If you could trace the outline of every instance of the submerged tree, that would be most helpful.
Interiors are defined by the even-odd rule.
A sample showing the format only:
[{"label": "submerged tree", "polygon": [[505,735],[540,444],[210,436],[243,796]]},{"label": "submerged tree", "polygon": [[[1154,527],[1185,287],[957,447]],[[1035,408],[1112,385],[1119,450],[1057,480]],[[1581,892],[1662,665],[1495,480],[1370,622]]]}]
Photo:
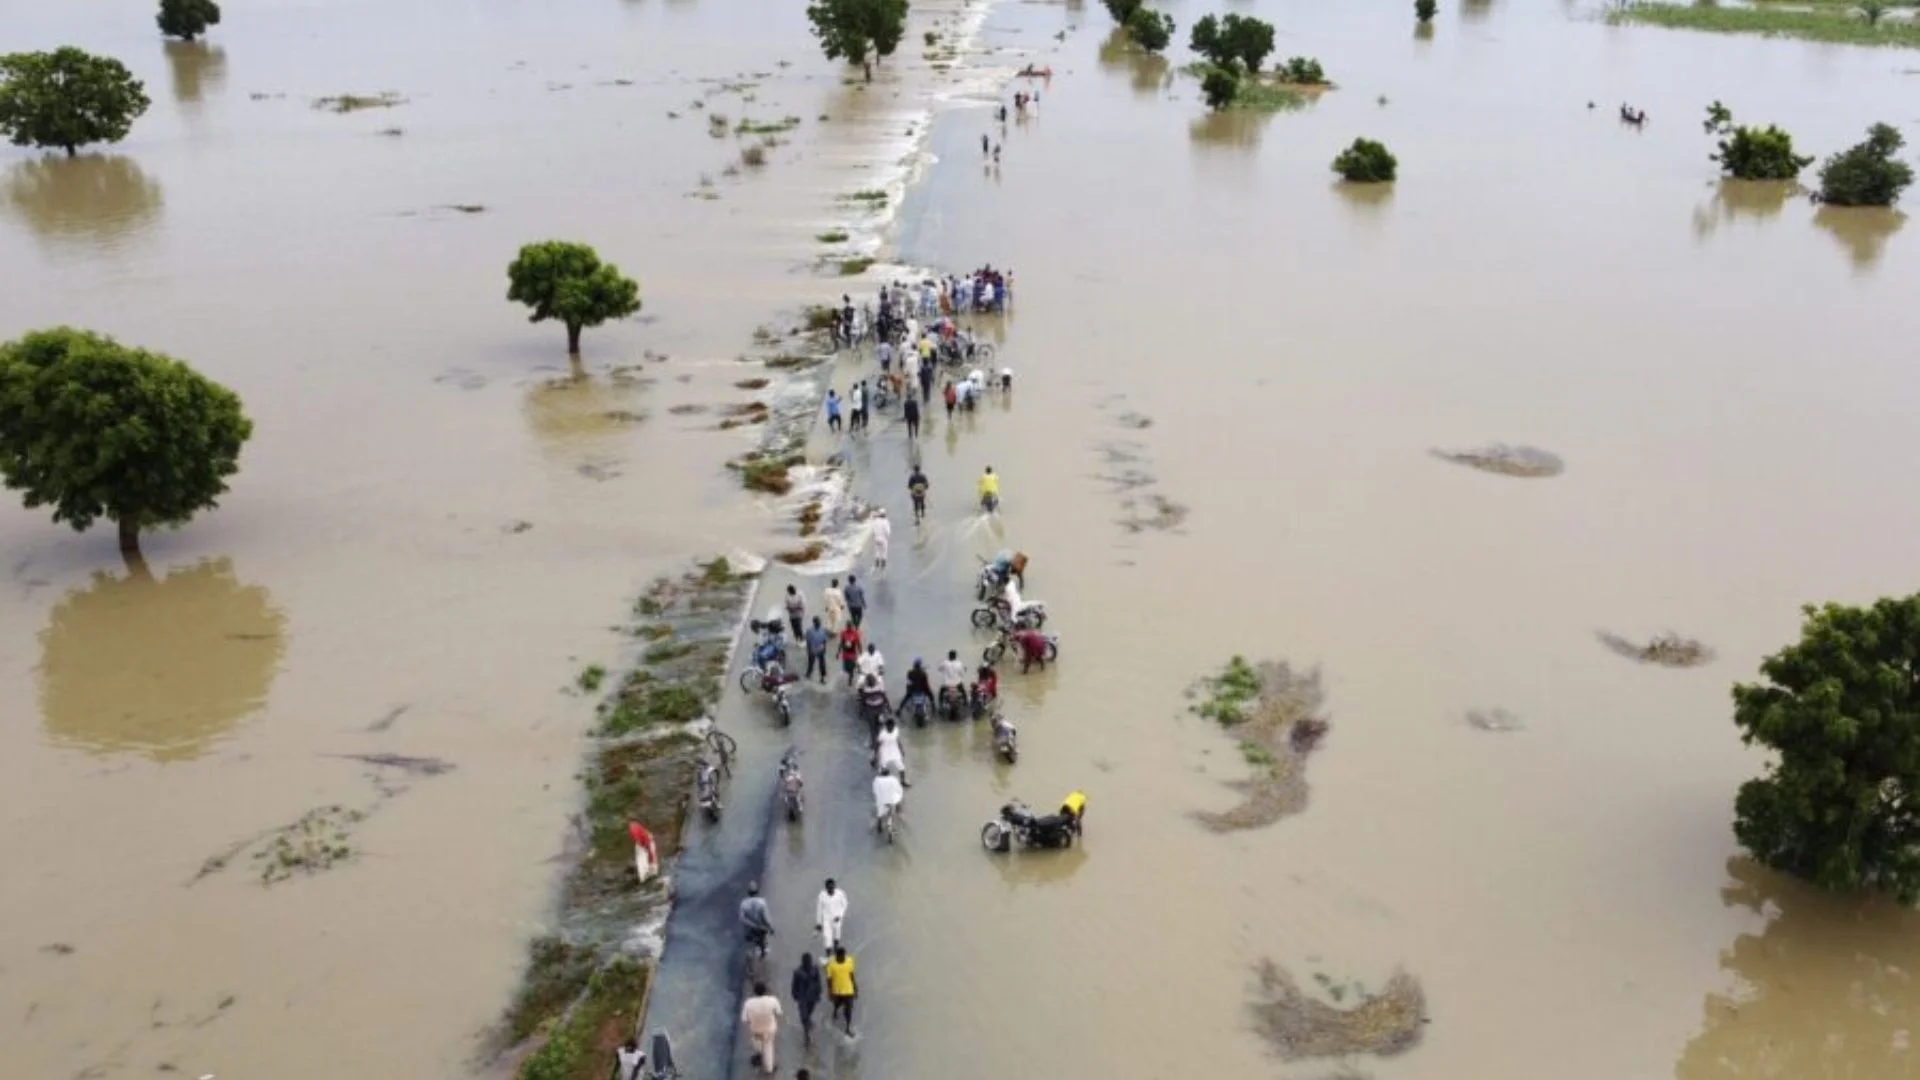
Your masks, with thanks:
[{"label": "submerged tree", "polygon": [[1225,109],[1235,101],[1240,92],[1240,78],[1231,68],[1215,67],[1206,72],[1202,80],[1202,92],[1210,108],[1216,110]]},{"label": "submerged tree", "polygon": [[98,142],[118,142],[151,104],[142,84],[116,59],[94,56],[71,46],[52,51],[0,55],[0,129],[14,145],[64,149],[72,157],[79,147]]},{"label": "submerged tree", "polygon": [[1190,48],[1219,68],[1240,64],[1249,72],[1258,72],[1263,61],[1273,51],[1274,29],[1272,25],[1256,18],[1230,13],[1223,18],[1208,14],[1197,21],[1190,32]]},{"label": "submerged tree", "polygon": [[1292,57],[1276,69],[1276,75],[1280,82],[1308,86],[1322,86],[1328,83],[1323,67],[1317,59],[1302,57]]},{"label": "submerged tree", "polygon": [[1871,127],[1866,140],[1827,159],[1820,169],[1820,201],[1839,206],[1892,206],[1913,181],[1914,173],[1911,166],[1894,157],[1904,145],[1903,135],[1890,125],[1879,123]]},{"label": "submerged tree", "polygon": [[1734,686],[1735,719],[1745,742],[1761,744],[1779,753],[1766,776],[1743,783],[1736,801],[1735,836],[1758,861],[1831,890],[1868,890],[1892,893],[1904,904],[1920,900],[1920,596],[1879,600],[1870,609],[1838,605],[1806,606],[1801,640],[1762,661],[1763,683]]},{"label": "submerged tree", "polygon": [[148,527],[182,525],[200,510],[216,507],[252,429],[236,395],[175,359],[118,344],[110,338],[69,328],[35,332],[0,347],[0,475],[8,487],[22,490],[27,508],[52,504],[55,518],[82,532],[102,517],[117,523],[121,551],[132,559],[139,556],[139,532]]},{"label": "submerged tree", "polygon": [[827,58],[838,59],[861,66],[866,80],[871,82],[873,64],[878,57],[892,56],[903,36],[908,9],[908,0],[815,0],[807,7],[807,16]]},{"label": "submerged tree", "polygon": [[1115,22],[1123,27],[1128,26],[1135,13],[1142,9],[1144,5],[1144,0],[1103,0],[1103,5]]},{"label": "submerged tree", "polygon": [[623,276],[615,265],[602,263],[591,246],[561,240],[524,245],[508,269],[510,284],[508,300],[523,303],[534,310],[528,321],[558,320],[566,326],[569,354],[578,354],[581,329],[635,313],[641,308],[638,283]]},{"label": "submerged tree", "polygon": [[1139,48],[1150,54],[1159,54],[1170,44],[1176,25],[1171,16],[1145,7],[1137,7],[1124,23],[1128,35]]},{"label": "submerged tree", "polygon": [[1801,170],[1813,161],[1813,157],[1795,155],[1790,134],[1773,125],[1762,128],[1734,125],[1731,111],[1718,100],[1708,107],[1704,128],[1708,133],[1721,136],[1710,159],[1719,163],[1727,176],[1742,180],[1790,180],[1796,178]]},{"label": "submerged tree", "polygon": [[218,24],[221,19],[221,11],[215,0],[160,0],[157,24],[163,35],[190,41],[205,33],[210,26]]},{"label": "submerged tree", "polygon": [[1437,12],[1437,5],[1436,0],[1415,0],[1415,11],[1418,22],[1425,24],[1430,22]]},{"label": "submerged tree", "polygon": [[1331,168],[1349,182],[1360,183],[1377,183],[1394,181],[1397,173],[1397,160],[1381,142],[1357,137],[1353,144],[1335,157]]},{"label": "submerged tree", "polygon": [[1884,16],[1893,5],[1887,0],[1860,0],[1857,9],[1863,20],[1870,26],[1878,26]]}]

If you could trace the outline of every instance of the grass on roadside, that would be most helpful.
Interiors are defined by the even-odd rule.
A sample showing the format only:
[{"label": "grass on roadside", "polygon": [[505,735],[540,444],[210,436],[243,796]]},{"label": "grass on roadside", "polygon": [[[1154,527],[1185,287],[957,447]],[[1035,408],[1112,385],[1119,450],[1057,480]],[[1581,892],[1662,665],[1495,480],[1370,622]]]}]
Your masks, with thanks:
[{"label": "grass on roadside", "polygon": [[1815,3],[1810,10],[1775,7],[1735,7],[1684,5],[1638,1],[1612,8],[1606,18],[1613,25],[1632,24],[1711,32],[1792,38],[1842,44],[1920,48],[1920,24],[1904,18],[1884,18],[1874,25],[1857,15],[1853,5]]}]

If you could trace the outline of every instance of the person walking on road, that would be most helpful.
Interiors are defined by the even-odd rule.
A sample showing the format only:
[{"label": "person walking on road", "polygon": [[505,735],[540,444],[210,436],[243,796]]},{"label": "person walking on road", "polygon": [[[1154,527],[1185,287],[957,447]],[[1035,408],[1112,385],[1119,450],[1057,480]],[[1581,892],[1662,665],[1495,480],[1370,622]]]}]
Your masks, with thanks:
[{"label": "person walking on road", "polygon": [[812,953],[803,953],[790,981],[790,994],[794,1000],[802,1026],[804,1044],[810,1048],[813,1042],[813,1014],[823,994],[822,970],[816,965]]},{"label": "person walking on road", "polygon": [[953,381],[949,378],[944,385],[943,396],[947,418],[951,422],[958,400],[958,392]]},{"label": "person walking on road", "polygon": [[828,429],[832,432],[840,432],[842,428],[842,403],[836,392],[830,389],[825,402]]},{"label": "person walking on road", "polygon": [[747,998],[742,1007],[741,1022],[746,1026],[753,1049],[752,1064],[761,1071],[769,1075],[775,1072],[775,1053],[779,1020],[784,1012],[777,998],[769,993],[764,982],[754,984],[752,997]]},{"label": "person walking on road", "polygon": [[823,592],[823,606],[825,613],[827,629],[832,633],[838,633],[848,620],[845,596],[840,586],[839,579],[834,578]]},{"label": "person walking on road", "polygon": [[740,904],[739,915],[747,944],[763,953],[767,945],[767,939],[774,933],[767,904],[760,896],[757,881],[748,884],[748,895]]},{"label": "person walking on road", "polygon": [[827,878],[816,902],[816,928],[822,936],[824,950],[832,950],[842,942],[844,921],[849,905],[847,894],[838,888],[835,879]]},{"label": "person walking on road", "polygon": [[626,1042],[616,1049],[616,1060],[614,1072],[615,1080],[642,1080],[641,1071],[645,1064],[645,1054],[641,1051],[637,1037],[630,1037]]},{"label": "person walking on road", "polygon": [[877,512],[871,527],[871,534],[874,556],[874,567],[877,572],[887,570],[891,531],[891,526],[886,509],[881,508]]},{"label": "person walking on road", "polygon": [[853,1022],[857,985],[854,959],[843,946],[836,946],[831,959],[824,965],[829,997],[832,1004],[832,1019],[843,1019],[843,1031],[848,1038],[854,1037]]},{"label": "person walking on road", "polygon": [[864,587],[859,583],[854,575],[849,574],[844,596],[848,609],[851,626],[857,629],[862,626],[864,612],[867,606],[867,599]]},{"label": "person walking on road", "polygon": [[919,378],[922,406],[930,404],[932,386],[935,378],[935,365],[930,361],[922,363],[919,368]]},{"label": "person walking on road", "polygon": [[926,496],[929,486],[928,479],[918,464],[913,466],[907,482],[911,499],[916,524],[924,522],[926,511]]},{"label": "person walking on road", "polygon": [[832,637],[824,627],[820,618],[816,615],[804,636],[807,658],[807,664],[804,678],[813,676],[817,669],[819,682],[824,686],[827,676],[827,653]]},{"label": "person walking on road", "polygon": [[788,585],[784,602],[788,622],[795,640],[803,639],[806,608],[804,598],[800,595],[794,585]]},{"label": "person walking on road", "polygon": [[860,633],[856,626],[850,623],[839,634],[839,656],[846,676],[848,688],[852,688],[862,652],[862,641]]},{"label": "person walking on road", "polygon": [[921,412],[921,402],[909,392],[905,395],[903,403],[903,414],[907,429],[908,439],[917,439],[919,435]]}]

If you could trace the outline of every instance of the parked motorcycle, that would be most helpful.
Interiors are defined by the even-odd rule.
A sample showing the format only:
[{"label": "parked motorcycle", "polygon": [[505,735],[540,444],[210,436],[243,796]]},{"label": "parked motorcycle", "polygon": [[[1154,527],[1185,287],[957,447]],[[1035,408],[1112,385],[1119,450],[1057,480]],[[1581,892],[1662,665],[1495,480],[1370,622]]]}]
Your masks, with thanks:
[{"label": "parked motorcycle", "polygon": [[703,756],[697,766],[695,795],[697,805],[709,822],[717,822],[723,809],[720,794],[720,774],[716,765],[709,759]]},{"label": "parked motorcycle", "polygon": [[[1002,631],[995,642],[983,649],[983,661],[989,665],[996,665],[1012,649],[1012,640],[1010,632]],[[1057,659],[1059,650],[1059,640],[1057,635],[1041,634],[1045,644],[1041,659],[1046,662],[1052,662]]]},{"label": "parked motorcycle", "polygon": [[779,764],[780,789],[787,819],[791,823],[799,821],[804,811],[803,798],[804,782],[798,762],[797,749],[789,748]]},{"label": "parked motorcycle", "polygon": [[1003,806],[998,817],[982,827],[981,840],[984,848],[991,852],[1003,853],[1011,850],[1016,839],[1023,848],[1063,849],[1070,847],[1076,838],[1081,835],[1086,796],[1076,791],[1065,799],[1058,813],[1042,816],[1035,815],[1024,803],[1017,799]]},{"label": "parked motorcycle", "polygon": [[739,680],[742,690],[750,694],[757,690],[765,693],[771,697],[782,726],[790,725],[792,718],[792,704],[788,686],[792,683],[799,681],[800,677],[787,672],[776,660],[765,667],[750,666],[742,670]]},{"label": "parked motorcycle", "polygon": [[1018,754],[1017,743],[1017,729],[1011,720],[1006,717],[1004,713],[996,712],[993,718],[993,738],[995,751],[1010,765],[1016,763]]}]

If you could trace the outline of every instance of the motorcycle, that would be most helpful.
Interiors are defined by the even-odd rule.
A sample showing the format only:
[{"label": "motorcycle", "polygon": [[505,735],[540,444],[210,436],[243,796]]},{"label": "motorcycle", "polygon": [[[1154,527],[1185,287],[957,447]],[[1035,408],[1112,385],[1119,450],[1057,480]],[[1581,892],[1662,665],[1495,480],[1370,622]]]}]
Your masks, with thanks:
[{"label": "motorcycle", "polygon": [[1006,717],[1004,713],[996,712],[993,719],[993,738],[995,751],[1010,765],[1017,761],[1017,729],[1011,720]]},{"label": "motorcycle", "polygon": [[801,678],[786,671],[778,662],[774,661],[765,666],[750,666],[742,670],[739,681],[743,691],[749,693],[759,690],[772,698],[782,726],[790,725],[792,718],[792,704],[788,686]]},{"label": "motorcycle", "polygon": [[863,698],[860,703],[860,715],[869,728],[870,740],[876,743],[883,722],[892,715],[890,707],[881,694],[872,699]]},{"label": "motorcycle", "polygon": [[902,707],[903,712],[912,719],[916,726],[925,727],[932,710],[931,700],[926,695],[917,692],[910,695]]},{"label": "motorcycle", "polygon": [[1018,798],[1003,806],[998,817],[982,827],[981,840],[984,848],[990,852],[1003,853],[1010,851],[1016,839],[1022,848],[1066,849],[1082,834],[1085,797],[1076,791],[1066,798],[1059,813],[1042,816],[1036,815]]},{"label": "motorcycle", "polygon": [[1029,628],[1038,629],[1043,627],[1048,617],[1045,603],[1040,601],[1026,601],[1015,605],[1003,597],[994,597],[983,606],[973,610],[970,617],[971,624],[977,629]]},{"label": "motorcycle", "polygon": [[790,748],[783,757],[779,765],[780,788],[784,808],[788,822],[798,822],[803,814],[803,794],[804,782],[798,762],[797,749]]},{"label": "motorcycle", "polygon": [[965,689],[959,686],[945,686],[940,689],[940,712],[943,718],[949,721],[960,720],[967,708],[968,695]]},{"label": "motorcycle", "polygon": [[703,756],[698,763],[695,790],[696,802],[699,808],[710,823],[717,822],[723,809],[719,792],[720,776],[717,766],[710,760]]},{"label": "motorcycle", "polygon": [[980,558],[982,565],[976,588],[976,600],[984,603],[991,597],[1003,595],[1006,586],[1011,582],[1017,582],[1020,588],[1024,589],[1024,569],[1028,558],[1022,553],[1011,553],[1003,551],[991,560]]},{"label": "motorcycle", "polygon": [[[1012,647],[1011,633],[1003,628],[995,642],[983,649],[983,660],[989,665],[997,665]],[[1059,649],[1058,635],[1041,634],[1044,645],[1040,660],[1050,662],[1057,660]]]},{"label": "motorcycle", "polygon": [[980,689],[979,684],[976,684],[969,694],[970,709],[972,718],[977,720],[987,715],[989,709],[997,706],[997,692],[988,692]]}]

